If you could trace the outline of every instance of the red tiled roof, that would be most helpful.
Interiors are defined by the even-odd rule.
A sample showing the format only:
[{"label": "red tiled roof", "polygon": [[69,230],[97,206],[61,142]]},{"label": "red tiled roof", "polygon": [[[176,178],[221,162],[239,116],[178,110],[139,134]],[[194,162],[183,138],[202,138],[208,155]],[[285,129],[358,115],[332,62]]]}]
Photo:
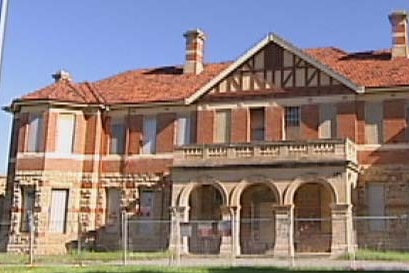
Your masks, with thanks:
[{"label": "red tiled roof", "polygon": [[352,53],[348,53],[336,48],[328,47],[330,48],[318,48],[305,50],[305,52],[358,85],[371,88],[372,87],[389,87],[409,85],[409,59],[405,58],[399,58],[391,59],[391,55],[389,50],[372,51]]},{"label": "red tiled roof", "polygon": [[69,102],[84,103],[97,103],[102,101],[99,95],[93,87],[93,84],[87,82],[83,83],[74,83],[70,81],[66,80],[61,80],[51,85],[26,95],[21,98],[21,100],[52,100]]},{"label": "red tiled roof", "polygon": [[183,68],[179,67],[164,67],[153,69],[142,69],[125,72],[94,83],[83,83],[77,84],[64,80],[34,92],[22,97],[22,100],[46,99],[82,103],[105,103],[109,104],[128,103],[139,103],[160,102],[177,101],[187,98],[227,67],[231,63],[225,63],[206,64],[203,71],[200,75],[187,74],[183,74]]},{"label": "red tiled roof", "polygon": [[[231,62],[206,64],[204,70],[200,75],[184,74],[182,67],[163,67],[152,69],[142,69],[125,72],[94,83],[75,83],[63,80],[22,97],[21,100],[34,100],[43,99],[81,103],[105,103],[110,104],[133,103],[167,102],[183,100],[191,95],[229,66]],[[373,51],[354,53],[348,53],[336,48],[329,47],[303,50],[309,55],[350,80],[357,85],[367,87],[388,87],[409,85],[409,59],[403,58],[391,59],[390,51]]]}]

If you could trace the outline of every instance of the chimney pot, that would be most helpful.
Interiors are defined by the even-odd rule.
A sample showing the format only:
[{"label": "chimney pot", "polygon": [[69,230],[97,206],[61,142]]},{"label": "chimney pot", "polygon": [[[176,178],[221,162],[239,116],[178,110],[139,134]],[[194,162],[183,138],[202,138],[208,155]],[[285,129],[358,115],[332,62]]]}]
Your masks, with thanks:
[{"label": "chimney pot", "polygon": [[409,58],[408,41],[408,31],[407,27],[408,23],[408,16],[407,11],[401,10],[392,12],[389,16],[389,20],[391,24],[392,28],[392,47],[391,51],[392,59],[399,57]]},{"label": "chimney pot", "polygon": [[204,46],[204,42],[206,38],[204,32],[199,29],[193,29],[195,30],[190,30],[185,33],[184,36],[186,39],[186,48],[185,55],[184,74],[200,74],[203,70],[203,62]]},{"label": "chimney pot", "polygon": [[64,70],[60,70],[58,71],[53,74],[52,73],[52,78],[54,79],[56,83],[60,81],[67,80],[65,81],[70,81],[72,80],[69,72],[68,72]]}]

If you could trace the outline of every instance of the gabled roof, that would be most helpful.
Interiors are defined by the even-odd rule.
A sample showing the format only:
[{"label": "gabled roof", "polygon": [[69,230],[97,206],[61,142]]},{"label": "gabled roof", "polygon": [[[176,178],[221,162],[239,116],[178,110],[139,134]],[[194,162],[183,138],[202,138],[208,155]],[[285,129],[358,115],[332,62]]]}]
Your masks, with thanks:
[{"label": "gabled roof", "polygon": [[295,55],[326,73],[346,86],[357,92],[363,92],[365,88],[376,88],[409,87],[409,59],[403,58],[391,58],[390,52],[386,50],[351,53],[332,47],[301,50],[278,36],[274,34],[269,34],[263,39],[234,62],[229,62],[206,64],[203,72],[198,75],[192,74],[183,74],[182,66],[172,66],[128,71],[93,83],[75,83],[65,80],[58,82],[22,97],[12,103],[24,101],[33,103],[38,100],[44,100],[73,103],[110,105],[117,104],[136,104],[167,103],[190,104],[207,92],[216,84],[264,47],[269,43],[275,43]]},{"label": "gabled roof", "polygon": [[301,59],[307,62],[330,75],[341,83],[348,87],[357,92],[363,92],[363,87],[358,85],[346,77],[342,74],[334,70],[330,67],[316,59],[304,51],[296,47],[287,41],[275,34],[268,34],[268,35],[234,62],[227,68],[205,85],[197,92],[188,98],[187,97],[187,102],[190,103],[198,98],[204,94],[220,81],[232,72],[243,64],[260,50],[266,46],[271,42],[275,43],[285,49],[297,56]]}]

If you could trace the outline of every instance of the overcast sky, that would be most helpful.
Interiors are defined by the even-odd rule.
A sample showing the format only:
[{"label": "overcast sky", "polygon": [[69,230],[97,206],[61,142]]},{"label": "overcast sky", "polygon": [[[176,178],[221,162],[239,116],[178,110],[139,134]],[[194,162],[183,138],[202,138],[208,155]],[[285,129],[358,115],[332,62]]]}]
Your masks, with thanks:
[{"label": "overcast sky", "polygon": [[[205,62],[215,62],[233,60],[242,54],[260,40],[269,32],[274,32],[301,48],[332,46],[339,47],[349,51],[356,51],[389,48],[391,43],[390,25],[387,16],[393,10],[409,10],[409,0],[287,0],[283,1],[261,0],[205,0],[199,1],[185,0],[181,1],[157,0],[141,1],[137,0],[35,0],[10,0],[8,23],[2,75],[0,86],[0,105],[8,105],[13,99],[52,83],[51,74],[57,70],[62,69],[69,71],[75,81],[95,81],[131,69],[169,65],[182,64],[184,60],[184,39],[182,35],[187,29],[200,28],[206,33]],[[0,115],[0,174],[5,174],[9,145],[11,116],[3,111]]]}]

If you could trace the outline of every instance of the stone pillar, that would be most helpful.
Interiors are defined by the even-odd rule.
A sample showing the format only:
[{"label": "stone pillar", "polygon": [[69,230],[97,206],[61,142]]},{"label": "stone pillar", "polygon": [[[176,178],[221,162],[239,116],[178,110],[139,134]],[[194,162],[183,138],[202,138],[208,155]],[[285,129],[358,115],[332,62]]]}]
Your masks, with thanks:
[{"label": "stone pillar", "polygon": [[178,256],[181,254],[188,254],[189,250],[188,249],[188,238],[185,236],[182,237],[180,223],[189,221],[189,207],[179,207],[175,206],[170,208],[171,212],[171,228],[169,238],[169,249],[176,252]]},{"label": "stone pillar", "polygon": [[[231,208],[227,206],[222,206],[221,208],[222,220],[219,224],[219,230],[221,230],[225,232],[221,234],[221,236],[220,255],[229,256],[233,254],[233,245],[232,228],[231,230],[232,225],[233,213]],[[228,231],[224,229],[230,226],[230,232],[227,232]],[[220,226],[222,225],[227,225],[225,226]]]},{"label": "stone pillar", "polygon": [[274,252],[274,257],[286,257],[294,255],[294,239],[293,235],[294,227],[294,205],[282,205],[274,206],[275,216],[275,224],[276,230]]},{"label": "stone pillar", "polygon": [[232,215],[232,236],[233,252],[233,256],[235,257],[240,255],[241,254],[240,237],[240,213],[241,207],[239,206],[237,207],[231,207]]},{"label": "stone pillar", "polygon": [[352,253],[354,250],[353,236],[352,213],[352,208],[350,204],[332,204],[331,207],[332,229],[332,233],[331,256],[338,256],[345,253]]}]

